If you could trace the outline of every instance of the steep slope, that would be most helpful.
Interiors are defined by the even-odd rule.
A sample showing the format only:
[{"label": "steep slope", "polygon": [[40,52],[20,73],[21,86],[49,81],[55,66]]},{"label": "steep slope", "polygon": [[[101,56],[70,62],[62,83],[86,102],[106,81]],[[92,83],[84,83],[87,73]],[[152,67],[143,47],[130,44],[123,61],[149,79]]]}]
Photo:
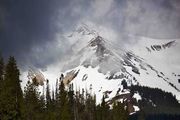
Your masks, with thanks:
[{"label": "steep slope", "polygon": [[[163,39],[159,40],[142,37],[136,38],[138,40],[137,43],[127,48],[131,48],[131,52],[132,50],[136,55],[140,55],[144,60],[145,61],[150,64],[156,68],[156,70],[160,71],[162,75],[167,77],[167,79],[166,80],[171,83],[176,87],[179,89],[180,89],[180,56],[178,55],[178,51],[180,51],[180,42],[179,44],[180,39]],[[154,50],[151,49],[152,46],[161,46],[161,49],[157,50],[153,48]],[[149,49],[149,50],[147,49],[148,47]],[[165,46],[167,47],[162,47]]]},{"label": "steep slope", "polygon": [[71,47],[72,52],[74,53],[80,50],[80,48],[81,50],[83,46],[87,45],[87,41],[89,41],[93,38],[97,37],[98,35],[98,33],[94,30],[90,29],[86,24],[84,24],[77,26],[77,28],[72,32],[74,33],[72,33],[67,37],[70,43],[73,44]]},{"label": "steep slope", "polygon": [[[147,61],[137,56],[133,53],[129,51],[119,48],[111,43],[107,40],[100,36],[96,34],[91,37],[91,40],[81,37],[80,41],[84,40],[83,45],[79,46],[77,51],[74,51],[74,55],[67,61],[63,68],[65,72],[65,76],[64,81],[66,84],[73,83],[75,87],[73,89],[82,91],[85,90],[90,90],[92,94],[96,93],[97,99],[97,103],[100,103],[102,96],[106,94],[106,101],[110,101],[115,99],[122,100],[127,98],[123,96],[129,96],[130,92],[128,89],[123,89],[122,81],[126,81],[128,86],[134,85],[138,85],[147,86],[154,88],[159,88],[168,92],[172,93],[178,97],[180,93],[179,87],[172,83],[170,78],[165,75],[154,67],[150,65]],[[137,107],[133,106],[135,111]]]},{"label": "steep slope", "polygon": [[37,85],[44,85],[45,79],[44,75],[37,69],[32,67],[30,67],[28,71],[28,75],[27,76],[29,80],[34,80],[35,77],[36,79],[35,80],[37,81],[32,81]]}]

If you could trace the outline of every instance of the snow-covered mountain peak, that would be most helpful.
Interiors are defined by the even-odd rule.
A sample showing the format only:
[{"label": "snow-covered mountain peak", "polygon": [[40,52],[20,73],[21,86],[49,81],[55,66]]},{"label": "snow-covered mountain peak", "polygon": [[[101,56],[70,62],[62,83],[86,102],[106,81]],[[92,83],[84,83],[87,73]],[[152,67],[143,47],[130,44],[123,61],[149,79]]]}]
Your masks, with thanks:
[{"label": "snow-covered mountain peak", "polygon": [[96,32],[92,27],[91,29],[88,25],[84,24],[80,24],[80,25],[76,27],[76,28],[67,38],[71,44],[71,49],[73,54],[76,53],[86,46],[90,40],[94,39],[98,36],[98,32]]},{"label": "snow-covered mountain peak", "polygon": [[100,57],[101,56],[102,57],[106,55],[104,54],[108,55],[109,53],[109,55],[113,53],[110,51],[110,48],[108,48],[108,45],[104,38],[100,37],[102,36],[96,36],[98,37],[94,38],[90,41],[89,42],[87,46],[85,47],[95,48],[92,50],[95,50],[96,55]]},{"label": "snow-covered mountain peak", "polygon": [[83,25],[78,26],[76,30],[79,34],[80,33],[84,35],[94,34],[98,34],[95,30],[91,29],[88,25],[85,24],[81,24]]},{"label": "snow-covered mountain peak", "polygon": [[97,37],[93,39],[90,41],[89,42],[90,47],[91,46],[102,45],[106,42],[105,41],[101,36],[97,36]]},{"label": "snow-covered mountain peak", "polygon": [[86,35],[89,35],[98,36],[98,32],[96,31],[92,28],[85,24],[81,24],[77,26],[73,33],[68,36],[69,37],[73,37],[79,35],[84,35],[82,36]]},{"label": "snow-covered mountain peak", "polygon": [[[121,94],[122,90],[121,82],[124,80],[130,85],[137,85],[148,86],[154,88],[159,88],[166,91],[171,92],[179,98],[180,89],[179,85],[175,84],[178,82],[171,81],[173,80],[165,74],[154,66],[148,63],[141,55],[137,54],[137,55],[130,51],[119,48],[111,42],[103,38],[103,36],[98,36],[90,34],[81,34],[79,38],[76,43],[72,45],[72,49],[75,51],[71,57],[67,61],[63,68],[63,70],[67,79],[64,80],[75,84],[78,88],[78,85],[80,89],[87,89],[87,87],[92,86],[92,90],[98,97],[97,101],[101,102],[102,95],[108,91],[110,91],[107,100],[110,100],[117,96]],[[163,42],[158,44],[164,45],[165,47],[169,47],[173,46],[175,42]],[[79,29],[79,33],[84,32],[85,29],[87,27]],[[106,86],[103,82],[113,86],[110,88],[104,86]],[[143,48],[148,45],[146,41]],[[77,39],[73,35],[71,39]],[[98,81],[101,81],[102,84],[97,84]],[[102,76],[97,79],[96,76]],[[150,42],[156,44],[157,40],[156,42]]]}]

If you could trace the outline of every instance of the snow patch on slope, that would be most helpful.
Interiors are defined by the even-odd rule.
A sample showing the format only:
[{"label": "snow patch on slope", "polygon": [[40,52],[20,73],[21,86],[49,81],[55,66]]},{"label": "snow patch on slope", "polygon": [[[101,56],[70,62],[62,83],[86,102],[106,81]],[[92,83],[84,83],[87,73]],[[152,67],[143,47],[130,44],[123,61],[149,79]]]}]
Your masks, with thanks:
[{"label": "snow patch on slope", "polygon": [[[180,89],[180,84],[178,81],[179,78],[180,80],[180,57],[177,52],[180,51],[180,39],[168,39],[160,40],[148,38],[142,37],[140,37],[136,39],[139,39],[138,42],[130,47],[129,48],[137,55],[142,57],[147,63],[151,65],[158,71],[159,71],[159,76],[163,76],[167,82],[169,82],[179,89]],[[174,41],[174,43],[169,47],[165,49],[159,51],[155,51],[149,52],[147,49],[147,47],[154,45],[163,45],[168,43],[172,41]],[[158,84],[155,86],[158,86],[163,88],[166,86],[163,84]],[[149,76],[148,78],[144,77],[147,75],[143,75],[145,76],[141,78],[148,79],[153,79],[153,77]],[[167,90],[170,91],[170,89],[171,88],[167,87]],[[175,94],[178,95],[175,97],[179,98],[179,94]],[[158,79],[160,78],[155,77]],[[149,83],[150,84],[154,82]],[[174,92],[173,90],[172,93]],[[158,82],[157,80],[156,82]],[[151,86],[153,86],[152,84]]]},{"label": "snow patch on slope", "polygon": [[135,98],[137,101],[142,100],[141,95],[140,97],[139,93],[134,93],[133,98]]},{"label": "snow patch on slope", "polygon": [[[83,89],[86,90],[90,91],[91,95],[96,94],[97,104],[101,103],[101,100],[105,92],[110,91],[111,91],[109,95],[108,96],[107,101],[114,97],[115,97],[119,88],[122,88],[121,81],[122,81],[121,79],[117,80],[107,80],[106,78],[107,76],[103,74],[98,72],[99,67],[93,68],[90,65],[88,68],[81,66],[74,68],[73,70],[80,70],[78,74],[71,83],[73,83],[75,91],[76,90],[82,92]],[[86,76],[87,74],[87,79],[85,80],[83,80],[85,74]],[[67,72],[71,71],[71,70],[67,71]]]}]

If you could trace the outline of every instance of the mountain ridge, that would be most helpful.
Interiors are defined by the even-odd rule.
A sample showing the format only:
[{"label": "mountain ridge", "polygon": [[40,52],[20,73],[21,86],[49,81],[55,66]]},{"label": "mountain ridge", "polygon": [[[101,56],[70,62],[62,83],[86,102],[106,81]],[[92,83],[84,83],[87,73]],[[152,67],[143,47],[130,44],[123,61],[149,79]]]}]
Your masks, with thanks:
[{"label": "mountain ridge", "polygon": [[[108,95],[109,97],[105,99],[108,101],[112,99],[118,95],[122,94],[123,88],[121,83],[124,79],[128,84],[128,86],[134,85],[138,85],[147,86],[154,88],[159,88],[168,92],[170,92],[177,96],[180,93],[179,88],[168,80],[169,78],[165,76],[162,72],[157,70],[152,66],[150,65],[142,58],[129,51],[121,49],[119,50],[113,48],[112,44],[107,41],[102,37],[98,35],[98,36],[92,38],[88,41],[87,39],[85,46],[75,53],[71,60],[67,61],[65,66],[70,66],[65,69],[64,75],[73,71],[78,71],[78,74],[72,80],[68,80],[70,84],[76,84],[76,88],[82,89],[86,89],[91,86],[91,90],[97,95],[98,103],[101,101],[102,95],[108,91],[112,91]],[[96,84],[99,79],[102,83]],[[105,83],[111,86],[106,87]],[[100,76],[98,80],[95,77]],[[83,79],[85,75],[86,80]],[[72,77],[74,74],[72,72]],[[67,81],[67,79],[64,80]]]}]

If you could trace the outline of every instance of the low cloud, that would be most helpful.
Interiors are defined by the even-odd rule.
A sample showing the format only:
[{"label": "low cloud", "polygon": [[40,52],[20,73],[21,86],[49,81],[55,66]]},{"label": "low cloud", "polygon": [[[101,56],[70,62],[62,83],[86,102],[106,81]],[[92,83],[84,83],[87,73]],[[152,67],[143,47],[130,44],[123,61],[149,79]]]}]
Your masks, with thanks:
[{"label": "low cloud", "polygon": [[2,54],[6,57],[10,55],[14,55],[19,62],[20,66],[27,66],[32,65],[38,68],[44,69],[51,64],[55,62],[61,61],[63,57],[68,53],[68,49],[70,46],[69,42],[64,35],[73,31],[78,24],[82,23],[86,23],[90,25],[95,27],[100,34],[106,38],[111,41],[115,41],[121,45],[126,44],[130,44],[132,40],[128,36],[130,35],[152,37],[153,38],[180,38],[180,4],[179,0],[107,0],[103,1],[99,0],[75,0],[71,1],[63,0],[38,0],[40,1],[34,0],[29,1],[19,0],[14,1],[10,0],[3,0],[0,2],[1,6],[0,13],[0,47]]}]

